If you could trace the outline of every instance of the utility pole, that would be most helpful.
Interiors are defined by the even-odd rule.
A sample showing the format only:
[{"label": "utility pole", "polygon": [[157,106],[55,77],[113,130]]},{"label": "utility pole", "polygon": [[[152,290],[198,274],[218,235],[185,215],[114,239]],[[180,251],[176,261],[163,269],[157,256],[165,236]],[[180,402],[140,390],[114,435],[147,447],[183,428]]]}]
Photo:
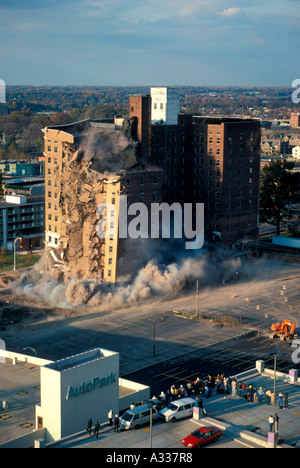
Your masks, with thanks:
[{"label": "utility pole", "polygon": [[153,408],[151,405],[150,410],[150,448],[152,448],[152,426],[153,420],[152,422],[153,412]]},{"label": "utility pole", "polygon": [[18,238],[14,239],[14,272],[16,269],[16,244],[17,242],[22,240],[21,238]]},{"label": "utility pole", "polygon": [[196,293],[196,317],[198,317],[198,283],[199,283],[197,280]]},{"label": "utility pole", "polygon": [[269,353],[269,355],[273,355],[274,357],[274,389],[273,408],[274,430],[275,438],[274,444],[274,448],[276,448],[278,440],[278,428],[277,428],[275,423],[276,411],[276,389],[277,369],[277,356],[280,355],[284,356],[284,353],[279,353],[276,349],[273,353]]},{"label": "utility pole", "polygon": [[155,347],[155,330],[156,332],[155,327],[155,321],[154,319],[153,328],[153,356],[154,358],[156,354]]}]

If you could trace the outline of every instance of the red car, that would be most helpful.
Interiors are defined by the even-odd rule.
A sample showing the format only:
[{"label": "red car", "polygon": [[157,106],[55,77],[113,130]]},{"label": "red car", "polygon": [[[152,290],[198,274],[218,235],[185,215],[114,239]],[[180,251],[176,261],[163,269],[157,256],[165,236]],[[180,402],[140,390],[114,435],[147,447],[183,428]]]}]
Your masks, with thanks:
[{"label": "red car", "polygon": [[199,448],[205,445],[218,440],[222,433],[218,428],[212,426],[208,427],[201,427],[194,431],[188,436],[181,441],[183,445],[189,448]]}]

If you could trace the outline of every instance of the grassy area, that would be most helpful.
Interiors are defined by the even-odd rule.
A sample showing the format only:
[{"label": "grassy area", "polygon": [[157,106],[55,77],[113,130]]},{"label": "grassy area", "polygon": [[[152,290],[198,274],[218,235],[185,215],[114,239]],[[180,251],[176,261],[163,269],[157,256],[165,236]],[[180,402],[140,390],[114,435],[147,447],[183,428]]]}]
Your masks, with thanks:
[{"label": "grassy area", "polygon": [[[23,255],[17,254],[16,257],[16,269],[20,269],[27,268],[32,266],[40,260],[40,255],[28,253],[29,254],[21,254]],[[0,256],[0,272],[10,271],[13,270],[14,266],[14,255],[12,254],[8,254],[6,258],[1,258]]]}]

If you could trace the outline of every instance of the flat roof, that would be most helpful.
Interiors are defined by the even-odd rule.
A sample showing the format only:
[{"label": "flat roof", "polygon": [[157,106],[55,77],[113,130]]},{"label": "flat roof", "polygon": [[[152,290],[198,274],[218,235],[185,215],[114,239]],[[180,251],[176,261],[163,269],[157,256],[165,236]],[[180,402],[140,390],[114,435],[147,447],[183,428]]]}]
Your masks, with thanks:
[{"label": "flat roof", "polygon": [[[40,367],[26,362],[19,362],[14,366],[11,359],[6,359],[6,362],[0,361],[1,384],[0,389],[0,401],[8,401],[8,408],[0,411],[0,445],[16,438],[31,433],[35,428],[36,405],[41,405],[40,374]],[[119,385],[119,398],[136,394],[135,390]]]},{"label": "flat roof", "polygon": [[113,125],[114,123],[114,119],[86,119],[81,121],[80,121],[62,125],[54,125],[46,127],[46,130],[57,130],[64,131],[73,135],[84,132],[90,128],[97,127],[101,127],[101,126],[105,127],[108,125]]},{"label": "flat roof", "polygon": [[92,350],[72,356],[62,359],[46,365],[43,367],[62,372],[72,368],[76,367],[98,360],[102,359],[111,355],[117,355],[118,353],[97,348],[97,349]]}]

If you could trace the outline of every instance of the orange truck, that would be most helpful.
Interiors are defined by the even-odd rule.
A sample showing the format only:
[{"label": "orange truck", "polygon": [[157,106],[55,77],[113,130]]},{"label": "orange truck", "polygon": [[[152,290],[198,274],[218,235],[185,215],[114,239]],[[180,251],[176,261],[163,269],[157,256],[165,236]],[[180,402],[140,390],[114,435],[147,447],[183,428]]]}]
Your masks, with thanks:
[{"label": "orange truck", "polygon": [[295,334],[296,324],[290,321],[291,320],[286,320],[281,323],[277,323],[272,325],[271,328],[272,332],[270,336],[271,339],[275,339],[275,338],[279,337],[281,341],[288,341],[293,339]]}]

